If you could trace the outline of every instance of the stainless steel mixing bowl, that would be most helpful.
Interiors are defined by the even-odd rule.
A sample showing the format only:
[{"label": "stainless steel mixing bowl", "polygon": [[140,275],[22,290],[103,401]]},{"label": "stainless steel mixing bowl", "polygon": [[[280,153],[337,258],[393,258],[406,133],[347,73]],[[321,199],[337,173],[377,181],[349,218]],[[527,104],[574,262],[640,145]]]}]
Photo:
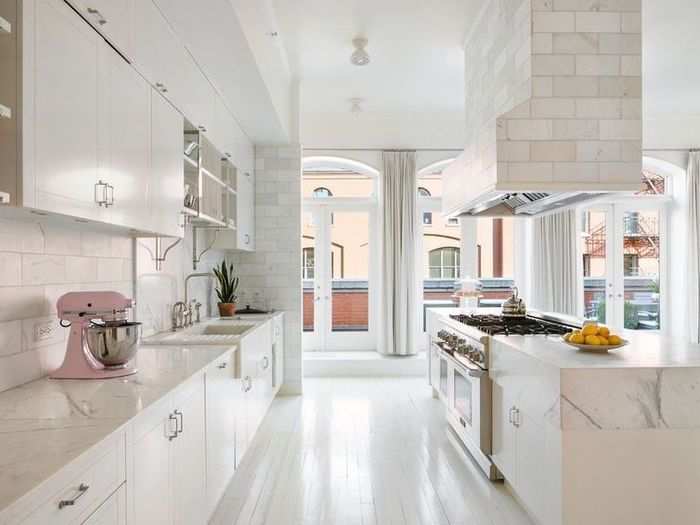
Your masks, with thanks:
[{"label": "stainless steel mixing bowl", "polygon": [[93,324],[85,328],[85,336],[90,353],[97,361],[107,367],[122,367],[134,357],[140,337],[141,323],[127,322],[117,326],[101,325]]}]

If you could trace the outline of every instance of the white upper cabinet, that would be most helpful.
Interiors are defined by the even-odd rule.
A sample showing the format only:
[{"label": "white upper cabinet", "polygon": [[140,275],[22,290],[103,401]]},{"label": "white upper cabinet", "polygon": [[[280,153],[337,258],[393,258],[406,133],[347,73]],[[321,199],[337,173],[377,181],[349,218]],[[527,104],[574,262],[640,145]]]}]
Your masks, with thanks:
[{"label": "white upper cabinet", "polygon": [[29,52],[28,65],[33,61],[34,80],[25,96],[33,97],[33,116],[25,124],[25,168],[29,176],[33,159],[35,188],[31,187],[32,177],[25,176],[24,193],[24,205],[78,217],[99,220],[103,218],[104,209],[97,206],[94,200],[94,189],[98,179],[98,57],[101,47],[107,44],[61,0],[35,0],[35,26],[34,53]]},{"label": "white upper cabinet", "polygon": [[100,75],[101,81],[98,95],[99,107],[106,109],[108,141],[108,158],[100,172],[104,181],[111,187],[110,191],[113,202],[109,207],[109,223],[141,230],[151,230],[149,205],[151,180],[161,176],[150,169],[151,130],[151,88],[141,76],[121,57],[104,44],[100,57],[100,68],[106,72]]},{"label": "white upper cabinet", "polygon": [[79,13],[117,49],[130,60],[133,50],[133,36],[132,13],[135,4],[143,3],[142,0],[67,0]]},{"label": "white upper cabinet", "polygon": [[149,0],[140,0],[135,3],[133,12],[134,44],[133,62],[135,66],[153,86],[182,111],[187,87],[183,81],[183,76],[185,69],[185,49],[155,4]]},{"label": "white upper cabinet", "polygon": [[183,118],[157,91],[151,91],[151,173],[153,174],[151,182],[151,229],[164,235],[179,237],[183,237],[182,219],[179,212],[183,206],[184,196],[182,151],[183,131]]},{"label": "white upper cabinet", "polygon": [[188,54],[185,55],[182,81],[185,88],[185,92],[182,109],[185,116],[197,127],[207,135],[212,125],[213,117],[215,113],[215,99],[217,95],[210,83],[192,57]]}]

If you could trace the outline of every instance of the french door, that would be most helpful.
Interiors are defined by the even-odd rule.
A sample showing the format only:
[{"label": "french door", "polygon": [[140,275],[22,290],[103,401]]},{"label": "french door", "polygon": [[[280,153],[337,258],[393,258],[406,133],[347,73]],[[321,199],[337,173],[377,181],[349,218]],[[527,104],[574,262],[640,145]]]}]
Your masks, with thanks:
[{"label": "french door", "polygon": [[649,330],[662,330],[666,321],[663,314],[665,306],[664,298],[666,273],[665,268],[665,204],[637,198],[605,205],[600,205],[584,210],[582,217],[582,240],[584,295],[583,313],[585,318],[604,323],[616,329]]},{"label": "french door", "polygon": [[372,318],[376,312],[376,243],[375,209],[373,205],[363,200],[359,202],[354,199],[336,199],[341,202],[305,203],[302,248],[303,265],[304,319],[303,348],[310,351],[337,350],[376,350],[375,323]]}]

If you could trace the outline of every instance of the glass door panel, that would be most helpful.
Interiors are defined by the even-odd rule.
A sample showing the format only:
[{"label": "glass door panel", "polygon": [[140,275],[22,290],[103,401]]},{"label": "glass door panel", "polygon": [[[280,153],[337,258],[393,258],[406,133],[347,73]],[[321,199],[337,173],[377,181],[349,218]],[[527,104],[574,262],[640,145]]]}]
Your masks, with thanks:
[{"label": "glass door panel", "polygon": [[331,215],[332,221],[330,226],[331,280],[331,328],[332,332],[367,332],[369,328],[369,275],[370,261],[369,238],[369,211],[336,211]]},{"label": "glass door panel", "polygon": [[584,289],[584,318],[602,323],[609,323],[608,296],[612,296],[612,281],[610,274],[612,267],[608,258],[610,252],[611,234],[609,226],[610,209],[590,209],[584,211],[582,217],[582,228],[583,279]]},{"label": "glass door panel", "polygon": [[660,306],[661,246],[660,223],[661,215],[658,209],[646,209],[632,210],[621,210],[622,230],[622,246],[618,247],[622,256],[622,272],[624,281],[623,296],[624,300],[623,307],[624,328],[635,330],[659,330],[661,326]]}]

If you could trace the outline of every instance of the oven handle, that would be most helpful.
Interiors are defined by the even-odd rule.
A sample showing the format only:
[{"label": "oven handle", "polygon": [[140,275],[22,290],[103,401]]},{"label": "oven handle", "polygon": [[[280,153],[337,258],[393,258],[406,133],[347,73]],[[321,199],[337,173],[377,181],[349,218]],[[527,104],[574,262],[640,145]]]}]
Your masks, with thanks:
[{"label": "oven handle", "polygon": [[458,365],[467,370],[467,373],[470,377],[481,378],[485,377],[487,375],[487,371],[482,369],[477,366],[460,360],[458,361],[456,360]]}]

